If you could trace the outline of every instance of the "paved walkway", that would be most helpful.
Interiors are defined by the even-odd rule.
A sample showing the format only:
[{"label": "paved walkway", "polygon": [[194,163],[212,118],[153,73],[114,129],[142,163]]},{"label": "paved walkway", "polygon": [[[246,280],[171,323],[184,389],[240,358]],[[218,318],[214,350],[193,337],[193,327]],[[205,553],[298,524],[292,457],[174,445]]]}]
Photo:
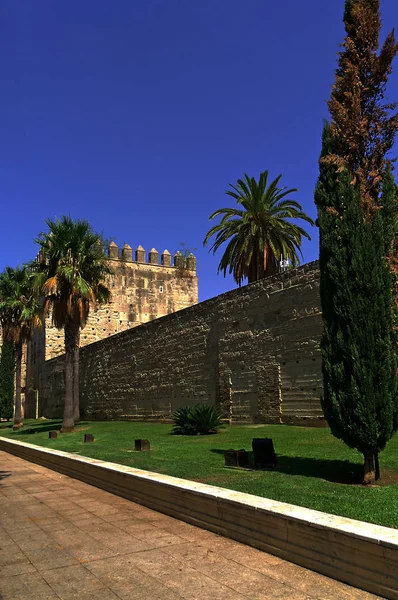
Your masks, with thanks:
[{"label": "paved walkway", "polygon": [[0,451],[0,599],[5,600],[75,600],[251,600],[274,599],[370,600],[376,597],[332,580],[257,550],[186,524],[68,477]]}]

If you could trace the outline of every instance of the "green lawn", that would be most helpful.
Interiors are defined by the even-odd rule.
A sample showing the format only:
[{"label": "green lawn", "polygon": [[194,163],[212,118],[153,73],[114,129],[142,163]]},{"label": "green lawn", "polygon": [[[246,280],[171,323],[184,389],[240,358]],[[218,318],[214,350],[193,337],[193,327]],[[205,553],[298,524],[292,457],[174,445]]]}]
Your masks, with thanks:
[{"label": "green lawn", "polygon": [[[48,430],[60,429],[60,421],[27,421],[23,430],[14,433],[11,428],[0,429],[0,434],[15,439],[148,470],[203,482],[344,516],[396,528],[398,527],[398,435],[393,439],[381,455],[382,485],[369,488],[351,483],[361,479],[362,469],[362,458],[357,452],[349,450],[343,443],[333,438],[328,429],[305,428],[276,425],[259,426],[255,425],[225,427],[219,434],[200,437],[171,436],[171,425],[148,423],[120,422],[82,422],[74,433],[59,435],[56,440],[48,440]],[[231,448],[250,450],[252,437],[272,437],[278,460],[278,468],[272,471],[244,471],[224,467],[223,450]],[[150,453],[134,453],[134,438],[149,438],[152,448]],[[93,433],[96,438],[93,444],[83,444],[83,433]]]}]

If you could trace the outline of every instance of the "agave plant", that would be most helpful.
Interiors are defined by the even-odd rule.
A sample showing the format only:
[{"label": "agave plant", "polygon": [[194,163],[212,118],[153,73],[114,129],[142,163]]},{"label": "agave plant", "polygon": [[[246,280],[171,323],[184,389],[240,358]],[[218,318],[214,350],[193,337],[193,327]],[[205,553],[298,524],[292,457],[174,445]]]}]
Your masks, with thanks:
[{"label": "agave plant", "polygon": [[196,405],[192,406],[185,406],[176,411],[173,415],[174,427],[173,425],[172,433],[176,435],[206,435],[214,433],[223,425],[222,420],[222,415],[219,409],[215,407],[207,405]]},{"label": "agave plant", "polygon": [[172,417],[174,424],[171,432],[175,435],[195,435],[196,433],[190,421],[190,415],[192,407],[188,406],[184,406],[179,409],[173,413]]},{"label": "agave plant", "polygon": [[197,405],[192,407],[190,415],[190,420],[195,429],[197,434],[204,435],[214,433],[222,426],[222,416],[219,409],[215,407],[207,405]]}]

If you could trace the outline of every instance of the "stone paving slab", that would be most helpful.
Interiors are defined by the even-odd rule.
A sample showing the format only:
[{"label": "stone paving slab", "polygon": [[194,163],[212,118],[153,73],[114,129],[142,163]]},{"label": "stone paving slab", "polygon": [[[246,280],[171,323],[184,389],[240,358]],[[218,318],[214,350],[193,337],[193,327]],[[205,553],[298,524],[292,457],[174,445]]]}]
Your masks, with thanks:
[{"label": "stone paving slab", "polygon": [[377,597],[252,548],[182,522],[63,475],[0,451],[0,600],[208,600],[253,600],[280,599],[303,600],[376,600]]}]

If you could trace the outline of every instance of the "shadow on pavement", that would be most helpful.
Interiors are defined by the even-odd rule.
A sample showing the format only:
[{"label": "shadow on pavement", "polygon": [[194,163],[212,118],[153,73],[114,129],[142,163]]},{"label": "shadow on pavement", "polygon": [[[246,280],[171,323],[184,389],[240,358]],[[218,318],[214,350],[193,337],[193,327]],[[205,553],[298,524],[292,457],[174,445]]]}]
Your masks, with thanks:
[{"label": "shadow on pavement", "polygon": [[[0,486],[2,485],[1,482],[4,479],[10,476],[11,474],[11,472],[4,471],[0,471]],[[0,596],[0,600],[1,600],[1,594]]]}]

